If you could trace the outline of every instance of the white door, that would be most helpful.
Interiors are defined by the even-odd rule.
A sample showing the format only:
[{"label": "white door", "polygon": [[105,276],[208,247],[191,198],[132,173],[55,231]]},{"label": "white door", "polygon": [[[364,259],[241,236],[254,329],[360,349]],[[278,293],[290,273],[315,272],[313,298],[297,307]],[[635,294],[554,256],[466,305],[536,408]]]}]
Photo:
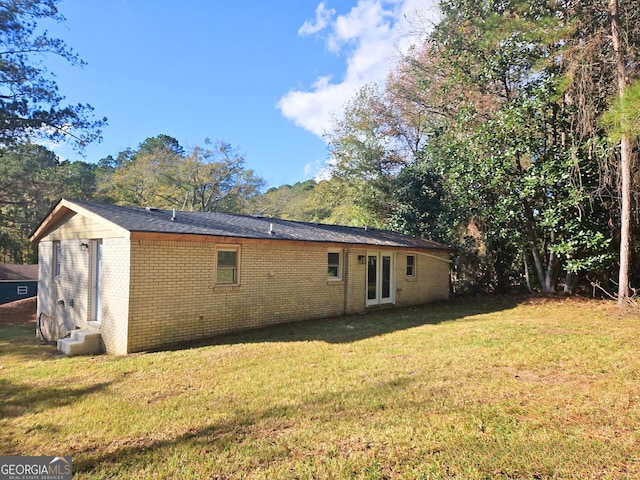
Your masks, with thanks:
[{"label": "white door", "polygon": [[391,303],[394,303],[395,279],[393,273],[394,272],[393,257],[392,253],[370,252],[367,256],[367,272],[366,305],[368,306]]},{"label": "white door", "polygon": [[103,267],[102,264],[102,249],[103,245],[101,240],[92,240],[92,256],[93,260],[92,271],[92,321],[101,322],[102,306],[101,308],[102,274]]}]

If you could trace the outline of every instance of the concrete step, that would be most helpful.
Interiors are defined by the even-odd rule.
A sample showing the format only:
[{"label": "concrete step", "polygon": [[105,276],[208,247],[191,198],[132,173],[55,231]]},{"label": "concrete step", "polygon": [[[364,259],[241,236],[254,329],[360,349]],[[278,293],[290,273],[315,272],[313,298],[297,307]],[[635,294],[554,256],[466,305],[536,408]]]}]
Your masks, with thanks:
[{"label": "concrete step", "polygon": [[101,352],[101,334],[94,330],[84,330],[73,330],[70,337],[57,340],[57,346],[58,350],[68,356],[79,355],[89,355]]}]

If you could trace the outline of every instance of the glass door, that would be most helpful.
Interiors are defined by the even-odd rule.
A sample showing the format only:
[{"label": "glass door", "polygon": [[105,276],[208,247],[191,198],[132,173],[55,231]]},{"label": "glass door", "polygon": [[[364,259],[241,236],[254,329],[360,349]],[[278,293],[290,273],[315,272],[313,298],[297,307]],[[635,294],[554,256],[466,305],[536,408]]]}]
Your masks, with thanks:
[{"label": "glass door", "polygon": [[368,255],[367,260],[367,300],[366,302],[367,306],[371,305],[375,305],[379,303],[378,300],[378,254],[374,255]]},{"label": "glass door", "polygon": [[367,254],[367,289],[366,306],[390,303],[394,303],[394,291],[393,260],[392,254],[382,253],[377,252]]}]

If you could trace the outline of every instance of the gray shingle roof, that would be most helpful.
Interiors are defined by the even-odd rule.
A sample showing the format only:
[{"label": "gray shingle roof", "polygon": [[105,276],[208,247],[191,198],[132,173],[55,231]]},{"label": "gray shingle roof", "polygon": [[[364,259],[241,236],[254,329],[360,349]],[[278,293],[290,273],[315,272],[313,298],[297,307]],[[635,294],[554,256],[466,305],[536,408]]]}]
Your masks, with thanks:
[{"label": "gray shingle roof", "polygon": [[386,230],[300,222],[272,218],[247,216],[212,212],[198,212],[176,211],[176,219],[172,221],[172,210],[166,210],[112,205],[82,200],[68,200],[131,232],[147,232],[181,234],[190,234],[257,239],[324,242],[392,247],[419,248],[449,250],[449,247],[438,243]]},{"label": "gray shingle roof", "polygon": [[6,264],[0,264],[0,280],[38,280],[38,265],[28,265]]}]

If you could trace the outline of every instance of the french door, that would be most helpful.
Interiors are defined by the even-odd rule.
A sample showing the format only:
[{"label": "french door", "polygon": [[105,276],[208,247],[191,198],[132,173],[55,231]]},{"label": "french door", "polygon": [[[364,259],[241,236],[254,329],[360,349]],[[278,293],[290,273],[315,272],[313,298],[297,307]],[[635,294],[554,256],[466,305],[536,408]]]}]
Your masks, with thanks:
[{"label": "french door", "polygon": [[395,282],[394,273],[394,257],[391,253],[371,252],[367,254],[367,280],[366,306],[394,303]]}]

